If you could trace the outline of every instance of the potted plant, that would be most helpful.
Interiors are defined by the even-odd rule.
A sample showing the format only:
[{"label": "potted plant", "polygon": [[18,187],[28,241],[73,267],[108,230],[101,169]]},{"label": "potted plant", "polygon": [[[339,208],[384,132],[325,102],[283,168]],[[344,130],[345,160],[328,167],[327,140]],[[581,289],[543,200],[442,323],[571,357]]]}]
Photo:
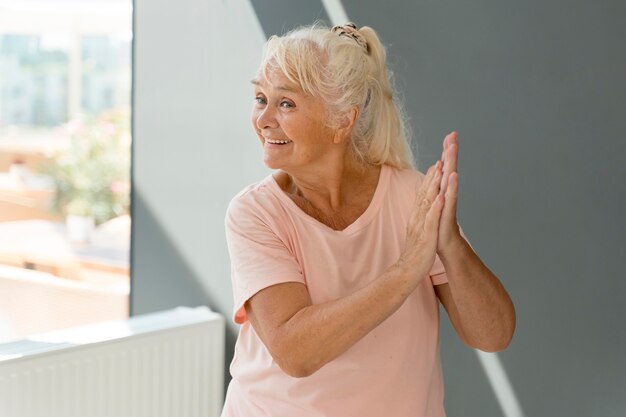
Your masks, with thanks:
[{"label": "potted plant", "polygon": [[55,212],[65,215],[70,241],[88,241],[91,230],[97,225],[122,214],[128,209],[129,201],[130,139],[128,112],[107,112],[96,119],[74,119],[65,126],[70,140],[68,146],[58,153],[47,173],[52,177],[55,190],[52,207]]}]

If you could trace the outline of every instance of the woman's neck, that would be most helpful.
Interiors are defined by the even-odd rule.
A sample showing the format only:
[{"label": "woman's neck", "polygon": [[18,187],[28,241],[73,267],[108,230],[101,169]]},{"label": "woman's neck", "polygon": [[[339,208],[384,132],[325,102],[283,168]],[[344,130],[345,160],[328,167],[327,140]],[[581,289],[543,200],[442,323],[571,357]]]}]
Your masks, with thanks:
[{"label": "woman's neck", "polygon": [[359,217],[368,207],[372,199],[378,183],[381,167],[379,166],[362,163],[353,158],[341,164],[330,164],[322,170],[294,174],[283,171],[278,172],[274,176],[281,189],[306,213],[333,228],[341,231]]}]

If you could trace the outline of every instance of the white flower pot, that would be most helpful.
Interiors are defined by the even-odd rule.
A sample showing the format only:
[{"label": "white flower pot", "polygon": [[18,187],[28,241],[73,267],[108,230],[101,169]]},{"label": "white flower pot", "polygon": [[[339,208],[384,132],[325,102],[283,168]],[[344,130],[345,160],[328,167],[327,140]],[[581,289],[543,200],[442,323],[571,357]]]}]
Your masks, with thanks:
[{"label": "white flower pot", "polygon": [[95,227],[95,221],[93,217],[89,216],[68,215],[66,218],[67,235],[70,242],[75,243],[85,243],[89,242],[92,233]]},{"label": "white flower pot", "polygon": [[9,168],[9,176],[14,182],[19,183],[23,183],[27,178],[29,174],[29,171],[25,164],[12,163]]}]

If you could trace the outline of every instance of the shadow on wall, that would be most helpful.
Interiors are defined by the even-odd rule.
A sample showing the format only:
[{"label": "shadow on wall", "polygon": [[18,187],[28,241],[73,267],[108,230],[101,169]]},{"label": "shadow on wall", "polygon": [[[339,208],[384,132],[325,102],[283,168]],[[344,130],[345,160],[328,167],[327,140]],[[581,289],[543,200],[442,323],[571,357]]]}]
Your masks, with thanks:
[{"label": "shadow on wall", "polygon": [[[209,281],[198,276],[187,264],[183,256],[164,230],[149,208],[140,192],[133,190],[132,215],[133,221],[132,225],[133,229],[131,247],[131,295],[130,308],[131,316],[164,310],[180,306],[194,307],[204,305],[221,314],[229,321],[231,311],[222,311],[218,306],[225,304],[217,302],[219,295],[214,293],[202,283]],[[233,355],[237,335],[232,326],[226,326],[225,343],[225,360],[224,379],[226,387],[230,380],[229,367]],[[144,246],[136,245],[135,230],[141,230],[141,241]],[[140,274],[143,279],[136,279]],[[140,305],[141,309],[133,307]],[[149,245],[144,244],[149,241]]]}]

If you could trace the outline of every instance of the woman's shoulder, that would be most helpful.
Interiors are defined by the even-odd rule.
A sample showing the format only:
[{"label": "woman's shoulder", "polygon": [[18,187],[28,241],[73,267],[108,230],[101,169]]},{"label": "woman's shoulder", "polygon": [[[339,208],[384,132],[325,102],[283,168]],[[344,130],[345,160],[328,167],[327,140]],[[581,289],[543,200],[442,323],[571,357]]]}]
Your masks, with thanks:
[{"label": "woman's shoulder", "polygon": [[261,219],[266,218],[276,211],[280,205],[280,201],[275,192],[272,182],[273,181],[271,175],[262,180],[251,184],[245,187],[232,198],[228,205],[226,216],[227,218],[254,218]]},{"label": "woman's shoulder", "polygon": [[272,193],[268,183],[268,179],[266,176],[263,180],[247,185],[232,198],[229,203],[228,211],[244,209],[248,207],[262,206],[266,205],[272,196]]}]

